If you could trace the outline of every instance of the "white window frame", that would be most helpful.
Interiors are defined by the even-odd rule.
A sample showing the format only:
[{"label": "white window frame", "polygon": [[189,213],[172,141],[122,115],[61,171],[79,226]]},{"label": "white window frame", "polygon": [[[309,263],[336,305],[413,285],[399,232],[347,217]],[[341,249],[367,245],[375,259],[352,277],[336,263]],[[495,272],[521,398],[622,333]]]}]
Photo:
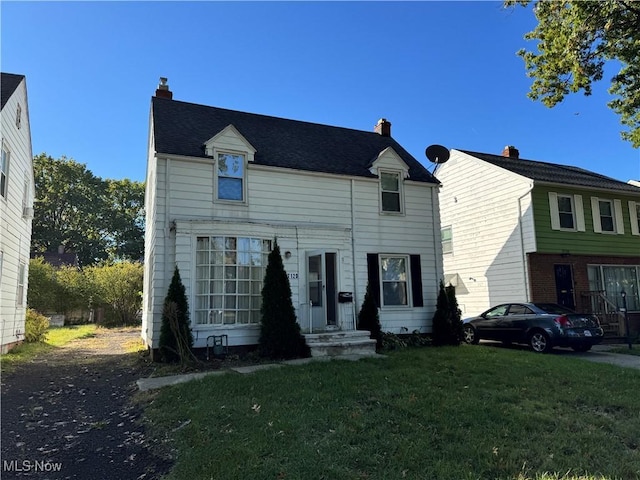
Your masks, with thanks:
[{"label": "white window frame", "polygon": [[[441,229],[441,234],[442,250],[443,254],[448,254],[453,253],[453,245],[452,226],[446,226]],[[445,233],[448,232],[448,236],[449,238],[445,240]]]},{"label": "white window frame", "polygon": [[[609,234],[611,235],[620,234],[624,234],[624,226],[621,201],[617,199],[613,199],[596,197],[591,197],[591,202],[593,222],[593,228],[595,233]],[[602,230],[600,206],[600,202],[607,202],[611,204],[613,227],[613,231],[608,231]]]},{"label": "white window frame", "polygon": [[[401,171],[397,170],[390,170],[380,169],[378,173],[379,175],[380,207],[380,211],[382,214],[393,215],[404,215],[404,204],[403,181],[403,176]],[[399,210],[385,210],[384,206],[383,197],[385,193],[390,194],[397,194],[398,198]],[[397,177],[398,185],[398,190],[384,190],[382,182],[383,175],[393,175]]]},{"label": "white window frame", "polygon": [[631,231],[632,235],[640,236],[640,202],[629,201],[628,203],[630,219]]},{"label": "white window frame", "polygon": [[[260,324],[261,293],[270,250],[273,246],[270,240],[255,236],[211,235],[196,235],[194,265],[195,277],[193,281],[193,306],[192,325],[194,329],[254,327]],[[240,249],[240,240],[248,239],[249,247],[252,240],[260,243],[261,251]],[[200,241],[207,239],[208,249],[199,249]],[[259,254],[261,265],[252,264],[254,256]],[[239,273],[242,267],[247,268],[248,276],[241,277]],[[221,241],[222,248],[213,247],[213,241]],[[241,323],[239,311],[248,319]],[[241,292],[240,283],[244,283],[247,291]],[[233,270],[233,276],[227,277],[227,270]],[[245,256],[245,261],[240,261],[241,254]],[[239,304],[242,296],[244,305]],[[227,321],[233,317],[233,322]],[[230,246],[235,244],[235,249]]]},{"label": "white window frame", "polygon": [[[632,285],[632,289],[625,289],[627,296],[627,305],[628,311],[640,311],[633,307],[640,307],[640,265],[610,264],[587,264],[588,271],[589,285],[590,290],[596,290],[605,292],[611,302],[619,307],[622,307],[622,302],[620,296],[621,287],[613,290],[607,288],[608,283],[612,283],[610,277],[605,277],[605,269],[635,269],[636,285]],[[605,305],[607,312],[613,311],[613,307],[607,303]],[[594,278],[591,274],[597,272]]]},{"label": "white window frame", "polygon": [[[245,152],[226,150],[215,150],[214,153],[215,162],[214,169],[214,200],[217,202],[226,202],[234,204],[247,204],[247,168],[248,164],[247,159],[247,153]],[[219,165],[220,157],[225,155],[242,158],[242,177],[234,176],[221,176],[219,173]],[[239,179],[242,184],[241,190],[242,194],[242,199],[238,200],[239,199],[220,198],[220,190],[219,183],[221,178],[226,178]]]},{"label": "white window frame", "polygon": [[0,197],[7,200],[8,184],[8,179],[10,163],[10,159],[11,155],[9,150],[3,141],[1,149],[0,168]]},{"label": "white window frame", "polygon": [[[548,192],[550,212],[551,226],[553,230],[572,232],[585,232],[584,211],[582,197],[581,195],[552,192]],[[571,203],[573,223],[573,228],[566,228],[561,226],[559,206],[559,198],[569,198]]]},{"label": "white window frame", "polygon": [[18,306],[23,306],[25,302],[24,301],[25,292],[26,274],[26,264],[23,260],[19,263],[18,274],[17,293],[16,302]]},{"label": "white window frame", "polygon": [[[410,255],[396,254],[379,254],[379,269],[380,289],[381,295],[380,297],[381,307],[388,309],[392,308],[403,309],[411,308],[412,304],[411,270],[410,259]],[[404,272],[405,278],[404,280],[399,279],[395,280],[385,280],[384,275],[384,259],[403,259],[405,268]],[[385,284],[389,285],[392,283],[400,283],[405,285],[405,302],[400,304],[387,304],[385,301]]]}]

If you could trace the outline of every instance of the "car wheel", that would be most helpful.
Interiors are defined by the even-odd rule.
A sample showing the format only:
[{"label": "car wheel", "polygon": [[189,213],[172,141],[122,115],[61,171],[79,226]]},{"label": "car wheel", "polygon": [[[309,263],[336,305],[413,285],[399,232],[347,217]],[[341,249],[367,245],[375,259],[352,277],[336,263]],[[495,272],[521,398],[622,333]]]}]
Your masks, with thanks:
[{"label": "car wheel", "polygon": [[479,340],[479,338],[476,333],[476,331],[474,327],[470,325],[465,325],[463,328],[463,338],[466,344],[478,344]]},{"label": "car wheel", "polygon": [[551,343],[548,335],[541,331],[536,331],[530,335],[529,340],[529,344],[532,349],[536,352],[541,353],[548,353],[551,349]]},{"label": "car wheel", "polygon": [[572,347],[573,350],[577,352],[586,352],[592,349],[592,345],[578,345],[580,346],[576,346]]}]

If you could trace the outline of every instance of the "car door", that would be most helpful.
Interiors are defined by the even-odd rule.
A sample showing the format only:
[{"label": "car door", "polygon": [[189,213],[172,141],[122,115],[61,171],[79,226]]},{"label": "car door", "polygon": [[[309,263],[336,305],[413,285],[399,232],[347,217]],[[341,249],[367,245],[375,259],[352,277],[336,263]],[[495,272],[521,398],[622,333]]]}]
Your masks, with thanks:
[{"label": "car door", "polygon": [[505,316],[501,317],[498,327],[501,340],[507,342],[521,342],[526,340],[526,333],[535,314],[530,308],[522,304],[510,304]]},{"label": "car door", "polygon": [[509,304],[503,304],[492,308],[481,315],[482,318],[478,321],[474,322],[474,326],[479,332],[480,337],[485,339],[498,340],[500,339],[499,334],[499,323],[506,313]]}]

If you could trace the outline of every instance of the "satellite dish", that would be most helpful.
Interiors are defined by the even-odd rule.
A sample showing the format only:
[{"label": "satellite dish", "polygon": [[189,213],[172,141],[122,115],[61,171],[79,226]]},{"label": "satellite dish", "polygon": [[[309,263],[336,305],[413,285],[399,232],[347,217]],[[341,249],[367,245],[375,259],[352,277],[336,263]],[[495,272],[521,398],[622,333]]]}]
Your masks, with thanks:
[{"label": "satellite dish", "polygon": [[450,154],[449,150],[445,147],[441,145],[435,144],[427,147],[425,153],[427,158],[433,163],[438,164],[442,164],[449,160]]}]

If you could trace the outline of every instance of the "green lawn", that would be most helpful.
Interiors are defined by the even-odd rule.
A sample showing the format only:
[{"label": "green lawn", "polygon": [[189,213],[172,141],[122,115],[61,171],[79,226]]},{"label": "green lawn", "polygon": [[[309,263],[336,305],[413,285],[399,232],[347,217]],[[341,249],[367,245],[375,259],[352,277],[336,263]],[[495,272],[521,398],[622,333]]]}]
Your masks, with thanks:
[{"label": "green lawn", "polygon": [[249,375],[229,374],[167,388],[157,393],[142,397],[151,435],[175,449],[176,464],[170,479],[330,479],[519,479],[607,480],[640,478],[640,372],[556,355],[481,346],[452,347],[411,349],[393,353],[385,359],[369,359],[356,362],[333,361],[282,367]]},{"label": "green lawn", "polygon": [[65,344],[76,339],[94,336],[96,331],[96,325],[92,324],[90,325],[85,325],[62,327],[53,327],[48,329],[45,342],[40,342],[30,343],[24,342],[16,347],[6,354],[1,356],[2,368],[3,373],[9,372],[18,363],[27,361],[38,355]]}]

